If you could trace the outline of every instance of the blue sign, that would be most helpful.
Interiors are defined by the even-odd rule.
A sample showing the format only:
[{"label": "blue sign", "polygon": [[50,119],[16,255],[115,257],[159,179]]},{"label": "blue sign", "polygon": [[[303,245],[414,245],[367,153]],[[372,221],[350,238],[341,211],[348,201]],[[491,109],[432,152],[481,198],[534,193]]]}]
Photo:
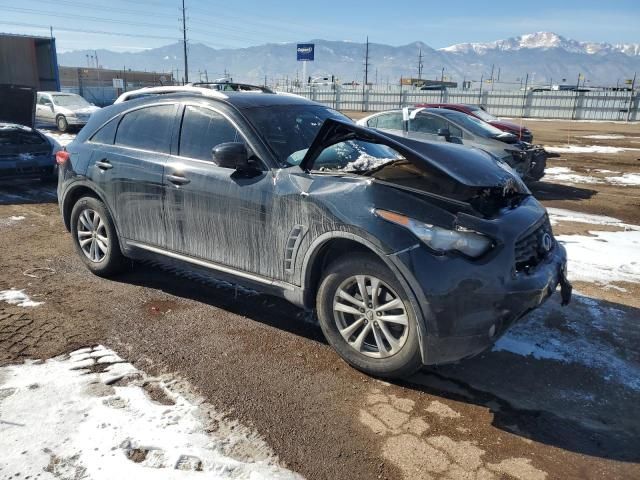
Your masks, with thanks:
[{"label": "blue sign", "polygon": [[315,44],[297,44],[297,61],[314,61],[314,52]]}]

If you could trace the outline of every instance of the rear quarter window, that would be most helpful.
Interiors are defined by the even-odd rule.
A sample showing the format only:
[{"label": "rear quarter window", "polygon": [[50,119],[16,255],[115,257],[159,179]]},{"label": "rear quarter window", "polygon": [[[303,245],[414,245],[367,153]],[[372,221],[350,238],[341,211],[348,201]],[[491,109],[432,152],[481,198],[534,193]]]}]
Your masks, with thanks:
[{"label": "rear quarter window", "polygon": [[155,106],[144,107],[130,112],[124,115],[118,126],[115,138],[115,144],[119,146],[134,148],[162,153],[170,153],[171,135],[175,117],[176,105],[153,105]]},{"label": "rear quarter window", "polygon": [[116,131],[118,124],[119,117],[113,119],[96,131],[90,139],[89,142],[96,143],[112,145],[114,142]]}]

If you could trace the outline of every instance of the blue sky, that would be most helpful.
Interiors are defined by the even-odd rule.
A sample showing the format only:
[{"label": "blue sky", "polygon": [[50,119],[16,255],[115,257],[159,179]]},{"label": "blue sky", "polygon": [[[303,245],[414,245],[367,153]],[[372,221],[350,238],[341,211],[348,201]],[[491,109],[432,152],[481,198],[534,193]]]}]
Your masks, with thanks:
[{"label": "blue sky", "polygon": [[[456,43],[490,41],[537,31],[551,31],[573,39],[617,43],[640,43],[640,0],[545,0],[481,2],[477,0],[438,1],[430,0],[361,1],[355,0],[270,1],[260,0],[227,1],[213,0],[186,0],[190,41],[205,43],[215,48],[242,47],[270,42],[293,42],[319,38],[334,40],[364,41],[367,34],[372,42],[400,45],[420,40],[435,48],[445,47]],[[16,0],[0,0],[0,32],[48,35],[48,25],[53,26],[60,50],[103,48],[134,51],[172,43],[180,38],[179,21],[181,0]]]}]

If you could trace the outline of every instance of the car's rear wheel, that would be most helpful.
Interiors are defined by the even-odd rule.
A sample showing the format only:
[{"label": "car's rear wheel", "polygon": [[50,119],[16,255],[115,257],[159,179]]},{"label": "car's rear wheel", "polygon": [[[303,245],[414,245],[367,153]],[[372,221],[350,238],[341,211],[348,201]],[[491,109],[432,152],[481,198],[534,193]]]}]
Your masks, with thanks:
[{"label": "car's rear wheel", "polygon": [[93,197],[82,197],[75,204],[71,214],[71,231],[75,247],[80,257],[90,270],[94,273],[101,276],[109,276],[121,271],[125,265],[124,257],[121,252],[117,236],[113,222],[104,204],[99,200]]},{"label": "car's rear wheel", "polygon": [[63,115],[59,115],[56,119],[56,123],[57,129],[61,132],[65,132],[67,131],[69,127],[68,122],[65,116]]},{"label": "car's rear wheel", "polygon": [[372,255],[358,255],[342,257],[329,266],[319,288],[317,299],[317,311],[321,327],[328,341],[345,360],[354,367],[372,375],[390,378],[404,377],[413,373],[421,366],[421,359],[415,313],[402,287],[392,272],[379,260]]}]

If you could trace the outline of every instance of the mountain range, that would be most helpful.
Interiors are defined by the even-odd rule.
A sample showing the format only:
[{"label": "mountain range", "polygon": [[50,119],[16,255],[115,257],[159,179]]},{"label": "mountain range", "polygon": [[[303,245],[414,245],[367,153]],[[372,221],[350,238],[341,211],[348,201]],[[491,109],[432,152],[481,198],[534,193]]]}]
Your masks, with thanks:
[{"label": "mountain range", "polygon": [[[400,46],[369,43],[369,82],[397,84],[401,76],[417,78],[418,54],[422,53],[423,78],[451,80],[455,81],[489,79],[492,71],[494,79],[503,83],[500,88],[518,88],[528,74],[529,82],[537,84],[562,83],[575,83],[581,73],[587,85],[614,85],[632,77],[640,68],[640,44],[616,44],[578,41],[550,32],[539,32],[487,43],[463,43],[435,50],[422,41]],[[191,82],[205,78],[205,71],[210,80],[221,77],[227,72],[237,81],[263,83],[266,75],[269,84],[277,80],[302,78],[302,64],[296,61],[296,43],[269,44],[235,49],[216,49],[200,43],[189,44],[189,74]],[[83,50],[58,53],[59,65],[83,67],[87,65],[87,56],[97,54],[102,68],[141,70],[178,73],[178,78],[183,76],[182,44],[178,43],[138,52],[117,52],[106,50]],[[307,63],[307,74],[312,77],[334,75],[342,82],[363,81],[365,45],[361,43],[318,39],[307,42],[316,44],[315,61]]]}]

